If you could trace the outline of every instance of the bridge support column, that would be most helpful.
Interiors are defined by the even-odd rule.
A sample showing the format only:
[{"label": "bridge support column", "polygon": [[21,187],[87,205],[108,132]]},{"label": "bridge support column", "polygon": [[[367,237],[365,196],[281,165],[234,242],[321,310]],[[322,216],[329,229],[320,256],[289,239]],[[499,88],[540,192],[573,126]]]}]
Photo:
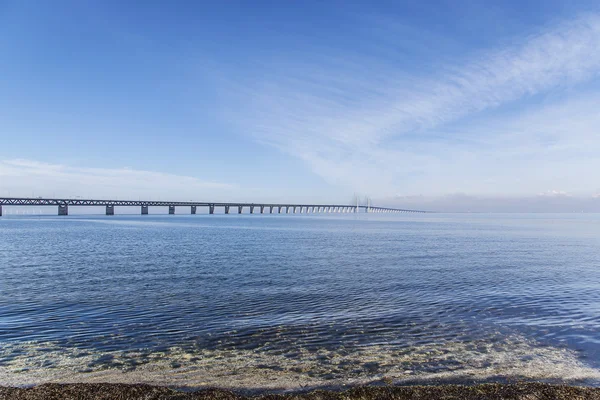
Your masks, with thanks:
[{"label": "bridge support column", "polygon": [[271,206],[268,208],[270,209],[269,212],[271,215],[273,212],[273,208],[275,207]]},{"label": "bridge support column", "polygon": [[146,205],[142,205],[141,208],[141,215],[148,215],[148,206]]},{"label": "bridge support column", "polygon": [[115,212],[114,206],[115,205],[106,205],[106,215],[114,215],[114,210]]},{"label": "bridge support column", "polygon": [[229,214],[230,208],[230,206],[225,206],[225,214]]},{"label": "bridge support column", "polygon": [[238,206],[238,214],[242,214],[243,208],[243,206]]},{"label": "bridge support column", "polygon": [[209,204],[209,214],[214,214],[214,210],[215,206],[211,204],[210,206]]},{"label": "bridge support column", "polygon": [[62,204],[58,206],[58,215],[61,216],[67,216],[68,214],[68,204]]},{"label": "bridge support column", "polygon": [[169,206],[169,213],[170,215],[174,215],[175,213],[175,206]]},{"label": "bridge support column", "polygon": [[281,205],[279,208],[278,206],[278,213],[281,214],[282,210],[282,209]]},{"label": "bridge support column", "polygon": [[0,218],[2,215],[2,205],[0,205]]},{"label": "bridge support column", "polygon": [[260,206],[260,214],[264,214],[264,210],[265,206]]},{"label": "bridge support column", "polygon": [[254,206],[250,206],[250,214],[253,214],[254,212]]},{"label": "bridge support column", "polygon": [[297,209],[298,208],[294,206],[293,209],[293,213],[295,214]]},{"label": "bridge support column", "polygon": [[195,215],[197,210],[197,206],[191,206],[191,214],[194,215]]}]

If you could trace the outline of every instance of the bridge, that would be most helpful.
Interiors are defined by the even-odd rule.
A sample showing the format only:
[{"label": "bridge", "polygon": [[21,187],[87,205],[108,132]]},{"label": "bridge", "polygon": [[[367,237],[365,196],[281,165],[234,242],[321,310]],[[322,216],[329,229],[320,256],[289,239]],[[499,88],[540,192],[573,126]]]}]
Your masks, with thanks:
[{"label": "bridge", "polygon": [[217,208],[223,209],[224,214],[230,214],[231,208],[241,215],[246,208],[250,214],[259,213],[293,214],[340,213],[357,213],[362,211],[369,213],[424,213],[428,211],[378,207],[374,207],[370,205],[311,204],[249,203],[197,202],[146,201],[122,200],[67,199],[32,198],[0,198],[0,216],[2,216],[2,206],[56,206],[58,210],[58,215],[67,216],[71,206],[106,206],[106,215],[114,215],[115,207],[140,207],[141,215],[148,215],[149,206],[168,207],[169,214],[175,214],[176,207],[189,207],[191,214],[196,214],[198,207],[206,207],[209,214],[214,214]]}]

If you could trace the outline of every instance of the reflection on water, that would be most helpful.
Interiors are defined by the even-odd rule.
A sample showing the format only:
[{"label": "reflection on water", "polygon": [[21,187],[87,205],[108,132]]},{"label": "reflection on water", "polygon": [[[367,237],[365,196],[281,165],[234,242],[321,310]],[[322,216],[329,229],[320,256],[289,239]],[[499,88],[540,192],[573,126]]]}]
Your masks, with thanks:
[{"label": "reflection on water", "polygon": [[6,218],[0,221],[0,382],[13,385],[53,381],[115,381],[146,382],[188,386],[271,387],[296,389],[303,386],[348,384],[381,380],[398,382],[443,379],[489,380],[519,378],[599,384],[600,270],[600,220],[599,216],[529,215],[486,216],[446,215],[393,216],[197,216]]}]

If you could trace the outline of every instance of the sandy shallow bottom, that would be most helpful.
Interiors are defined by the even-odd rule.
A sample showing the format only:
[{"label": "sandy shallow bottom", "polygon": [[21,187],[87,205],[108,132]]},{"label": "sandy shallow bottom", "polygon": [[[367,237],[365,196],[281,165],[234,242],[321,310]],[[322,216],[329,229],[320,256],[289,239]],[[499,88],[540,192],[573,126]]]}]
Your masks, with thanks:
[{"label": "sandy shallow bottom", "polygon": [[516,336],[499,342],[445,342],[438,345],[414,346],[404,349],[386,345],[370,346],[363,348],[309,351],[300,348],[293,351],[280,352],[231,350],[187,350],[171,348],[161,352],[97,352],[87,349],[65,348],[49,342],[39,342],[4,344],[0,348],[0,386],[24,387],[50,383],[102,383],[147,384],[189,389],[213,387],[242,391],[267,391],[273,393],[295,392],[315,388],[344,388],[370,384],[388,385],[533,381],[560,384],[599,386],[600,371],[583,363],[575,352],[566,348],[540,346],[521,337]]},{"label": "sandy shallow bottom", "polygon": [[363,400],[380,399],[418,399],[422,400],[435,399],[487,400],[500,399],[530,400],[555,399],[600,399],[600,389],[559,385],[551,385],[539,383],[520,383],[516,384],[489,384],[469,386],[454,385],[416,386],[357,387],[344,391],[316,391],[288,394],[262,394],[251,396],[244,396],[231,391],[216,389],[206,389],[193,392],[182,392],[159,386],[114,384],[46,384],[30,388],[20,388],[0,387],[0,399],[11,400],[98,399],[146,399],[180,399],[240,400],[248,398],[257,398],[289,400],[343,400],[359,399]]}]

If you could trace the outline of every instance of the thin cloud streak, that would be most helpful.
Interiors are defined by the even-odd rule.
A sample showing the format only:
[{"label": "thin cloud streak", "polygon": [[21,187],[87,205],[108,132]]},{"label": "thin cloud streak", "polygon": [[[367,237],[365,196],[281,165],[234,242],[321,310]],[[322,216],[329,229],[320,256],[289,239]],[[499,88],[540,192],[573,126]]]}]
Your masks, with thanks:
[{"label": "thin cloud streak", "polygon": [[[155,199],[156,193],[171,193],[175,197],[163,196],[162,200],[194,200],[201,201],[209,198],[212,202],[218,197],[230,196],[231,192],[237,188],[235,185],[215,182],[203,181],[193,177],[176,175],[157,172],[123,168],[118,169],[98,168],[82,168],[64,165],[46,163],[30,160],[14,159],[12,160],[0,160],[0,195],[16,197],[44,196],[49,197],[81,197],[105,199],[109,198],[132,199],[144,198],[150,200]],[[31,192],[34,187],[35,193]]]},{"label": "thin cloud streak", "polygon": [[[542,123],[548,131],[541,131],[540,122],[527,114],[541,116],[547,104],[527,105],[502,117],[498,126],[492,127],[486,120],[498,122],[499,118],[487,116],[505,106],[514,105],[551,91],[562,90],[597,78],[600,67],[600,15],[590,14],[521,40],[519,44],[470,57],[461,64],[446,66],[433,79],[408,78],[393,64],[374,65],[371,73],[357,77],[353,68],[345,69],[342,62],[332,63],[340,68],[332,71],[318,65],[288,76],[279,69],[256,83],[241,83],[238,89],[250,97],[248,113],[234,118],[260,141],[305,161],[313,171],[332,184],[378,196],[387,196],[401,188],[418,193],[434,194],[454,192],[465,188],[474,193],[489,192],[491,185],[497,194],[515,191],[507,172],[494,171],[499,162],[510,161],[514,165],[507,170],[518,174],[518,165],[529,166],[533,160],[519,160],[509,154],[535,152],[542,164],[548,164],[545,158],[549,153],[546,138],[552,135],[558,142],[557,146],[579,146],[576,141],[569,141],[568,115],[559,126],[551,126],[558,121],[553,115],[543,115],[552,122]],[[581,128],[576,135],[589,142],[599,125],[593,114],[579,115],[583,118],[576,122]],[[550,105],[556,109],[571,110],[570,102],[579,100],[575,96]],[[478,146],[479,142],[502,143],[502,149],[492,153]],[[492,172],[490,182],[481,184],[485,170]],[[518,189],[524,194],[530,182],[523,180]],[[328,84],[327,74],[337,76],[334,87]],[[314,54],[315,58],[328,60],[328,55]],[[435,141],[435,137],[442,137],[447,146]],[[580,169],[576,164],[569,175],[576,173]],[[568,176],[558,176],[560,185]],[[428,190],[420,182],[428,182]],[[536,151],[541,145],[545,152]]]}]

